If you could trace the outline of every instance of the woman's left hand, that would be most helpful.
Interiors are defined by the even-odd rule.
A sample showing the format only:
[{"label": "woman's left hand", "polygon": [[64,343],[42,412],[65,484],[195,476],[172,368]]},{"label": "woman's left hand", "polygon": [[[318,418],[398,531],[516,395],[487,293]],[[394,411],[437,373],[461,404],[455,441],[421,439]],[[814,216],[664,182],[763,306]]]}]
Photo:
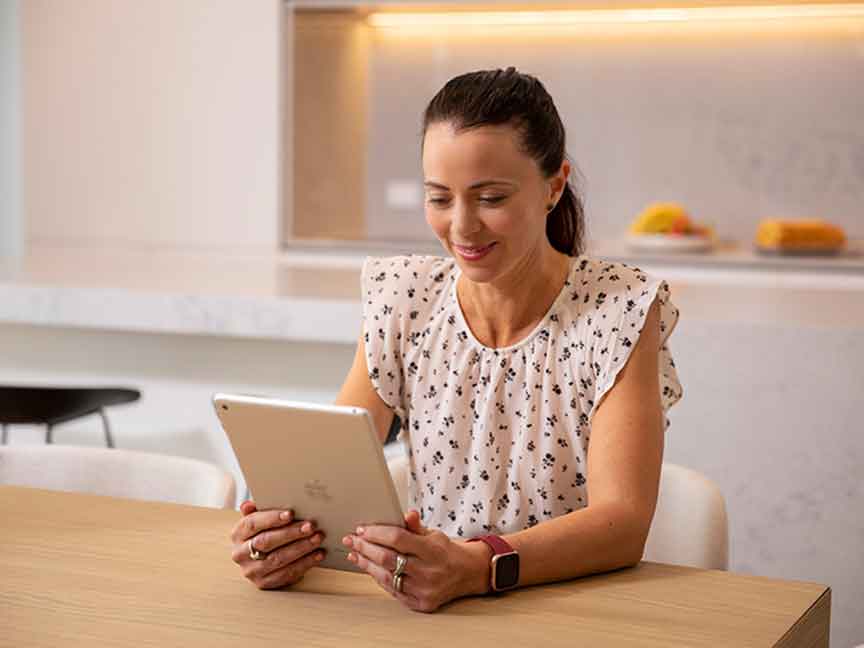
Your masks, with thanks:
[{"label": "woman's left hand", "polygon": [[[424,612],[432,612],[448,602],[462,596],[485,593],[488,589],[490,552],[482,542],[470,543],[456,542],[440,531],[427,529],[421,525],[419,513],[413,510],[405,515],[406,528],[382,525],[359,526],[356,533],[343,538],[343,544],[352,549],[347,558],[372,576],[380,586],[409,608]],[[408,560],[403,573],[401,593],[393,590],[393,579],[398,553]]]}]

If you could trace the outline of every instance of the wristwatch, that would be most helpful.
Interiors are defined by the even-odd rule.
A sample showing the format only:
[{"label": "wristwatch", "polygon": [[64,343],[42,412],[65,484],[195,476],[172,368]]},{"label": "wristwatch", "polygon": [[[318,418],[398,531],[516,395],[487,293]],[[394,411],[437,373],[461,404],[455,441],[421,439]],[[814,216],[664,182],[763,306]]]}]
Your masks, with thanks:
[{"label": "wristwatch", "polygon": [[492,549],[493,555],[491,560],[490,579],[491,589],[496,592],[511,589],[517,586],[519,579],[519,555],[502,537],[495,535],[484,535],[469,539],[468,542],[483,541]]}]

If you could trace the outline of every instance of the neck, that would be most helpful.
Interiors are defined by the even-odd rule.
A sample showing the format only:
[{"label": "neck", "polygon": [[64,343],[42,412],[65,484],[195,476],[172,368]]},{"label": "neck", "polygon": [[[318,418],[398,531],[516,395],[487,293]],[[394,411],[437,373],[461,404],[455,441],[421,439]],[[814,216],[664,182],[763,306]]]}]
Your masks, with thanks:
[{"label": "neck", "polygon": [[521,340],[534,329],[549,309],[560,292],[570,267],[570,258],[547,245],[544,248],[523,258],[503,275],[488,283],[476,283],[461,274],[457,287],[457,293],[465,319],[477,339],[486,346],[497,348],[509,346]]}]

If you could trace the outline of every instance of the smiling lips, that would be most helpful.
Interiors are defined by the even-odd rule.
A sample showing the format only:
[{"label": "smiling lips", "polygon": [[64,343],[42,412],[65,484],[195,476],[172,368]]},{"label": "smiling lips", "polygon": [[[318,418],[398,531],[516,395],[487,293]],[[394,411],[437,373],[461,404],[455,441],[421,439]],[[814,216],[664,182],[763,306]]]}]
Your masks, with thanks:
[{"label": "smiling lips", "polygon": [[463,258],[470,261],[475,261],[484,257],[497,244],[494,242],[484,246],[464,246],[453,243],[453,247],[458,254]]}]

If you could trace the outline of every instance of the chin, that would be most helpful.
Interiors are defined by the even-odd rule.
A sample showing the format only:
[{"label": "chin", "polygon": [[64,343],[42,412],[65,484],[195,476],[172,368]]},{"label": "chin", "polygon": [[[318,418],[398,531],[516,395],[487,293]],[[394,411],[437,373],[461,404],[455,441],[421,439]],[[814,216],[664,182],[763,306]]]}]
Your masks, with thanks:
[{"label": "chin", "polygon": [[499,263],[478,263],[467,261],[459,256],[458,253],[451,252],[451,255],[464,276],[473,282],[480,283],[487,283],[492,281],[499,276],[501,269]]},{"label": "chin", "polygon": [[475,283],[488,283],[493,281],[497,277],[497,273],[491,269],[487,268],[467,267],[457,261],[457,263],[462,271],[462,273],[466,278]]}]

